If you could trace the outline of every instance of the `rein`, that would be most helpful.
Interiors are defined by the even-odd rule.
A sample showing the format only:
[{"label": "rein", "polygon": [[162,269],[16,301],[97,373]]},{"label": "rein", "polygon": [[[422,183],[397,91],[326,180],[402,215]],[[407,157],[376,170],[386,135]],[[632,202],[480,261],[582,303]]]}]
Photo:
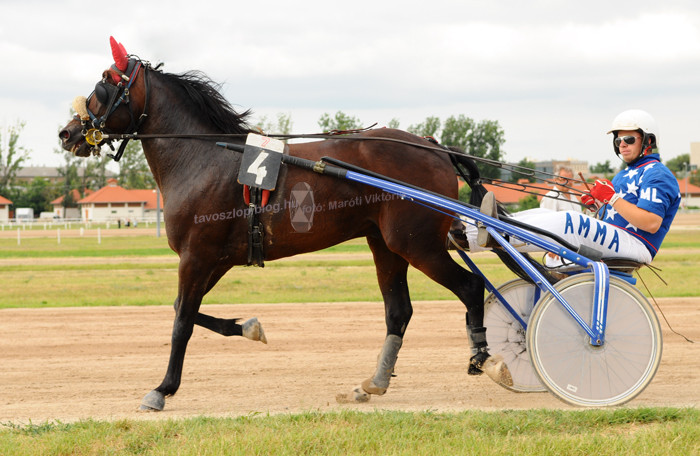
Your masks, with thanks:
[{"label": "rein", "polygon": [[[481,178],[482,183],[487,183],[494,186],[533,195],[545,197],[553,199],[558,199],[569,202],[573,202],[571,200],[562,198],[562,197],[571,195],[580,196],[586,193],[578,189],[565,185],[551,181],[547,179],[540,179],[542,182],[554,184],[558,187],[567,189],[566,191],[549,189],[548,190],[556,193],[556,196],[550,197],[536,190],[543,190],[543,189],[530,183],[517,183],[504,181],[499,179]],[[587,207],[582,203],[574,203],[583,207]],[[577,181],[581,183],[586,181]]]},{"label": "rein", "polygon": [[[527,177],[531,177],[549,184],[555,184],[553,179],[557,177],[556,174],[539,171],[517,165],[508,164],[494,160],[466,154],[438,145],[419,144],[401,139],[382,137],[364,137],[352,136],[353,134],[369,130],[372,126],[364,129],[339,131],[335,130],[323,133],[307,134],[269,134],[265,136],[282,140],[295,139],[309,139],[367,141],[376,141],[389,142],[416,147],[453,156],[462,156],[466,155],[473,160],[502,169],[507,169]],[[248,134],[225,134],[221,133],[207,134],[150,134],[126,133],[124,134],[104,134],[105,139],[112,140],[137,140],[160,139],[192,139],[207,140],[219,138],[233,138],[242,139],[246,138]],[[542,189],[525,183],[513,183],[500,180],[481,177],[480,182],[514,190],[529,194],[540,195],[540,193],[531,189]],[[569,191],[560,191],[559,196],[566,194],[581,195],[585,193],[575,188],[566,185],[556,184],[560,187],[565,188]],[[569,179],[584,184],[584,180]],[[538,177],[539,176],[546,176],[546,178]]]}]

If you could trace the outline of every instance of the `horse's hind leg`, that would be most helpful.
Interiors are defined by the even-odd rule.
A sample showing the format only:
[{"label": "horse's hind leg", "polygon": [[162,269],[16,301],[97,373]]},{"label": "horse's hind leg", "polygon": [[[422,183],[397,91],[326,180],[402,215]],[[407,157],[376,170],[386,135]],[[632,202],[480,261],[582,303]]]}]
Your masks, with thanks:
[{"label": "horse's hind leg", "polygon": [[[380,352],[375,373],[351,393],[350,400],[357,402],[364,402],[369,400],[371,394],[382,395],[387,391],[405,332],[413,312],[407,284],[407,273],[408,263],[405,259],[389,250],[382,239],[369,236],[367,239],[374,256],[378,280],[385,304],[385,317],[387,332],[384,344]],[[338,401],[345,402],[345,395],[338,395]]]},{"label": "horse's hind leg", "polygon": [[467,332],[471,340],[472,352],[468,371],[469,375],[478,375],[485,371],[496,383],[512,386],[512,379],[506,365],[500,360],[494,359],[488,352],[486,329],[483,325],[484,311],[484,282],[481,277],[466,270],[454,261],[447,251],[436,245],[434,249],[424,249],[425,256],[412,256],[418,260],[414,260],[410,263],[433,280],[450,290],[460,299],[467,309],[466,320]]}]

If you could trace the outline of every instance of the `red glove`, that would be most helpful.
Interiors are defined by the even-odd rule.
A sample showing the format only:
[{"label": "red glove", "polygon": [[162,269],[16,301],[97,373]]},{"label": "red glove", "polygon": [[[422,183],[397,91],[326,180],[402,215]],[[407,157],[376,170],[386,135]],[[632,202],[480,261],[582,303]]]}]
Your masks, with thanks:
[{"label": "red glove", "polygon": [[595,200],[591,195],[587,194],[583,194],[582,196],[581,194],[581,202],[585,205],[590,208],[595,206]]},{"label": "red glove", "polygon": [[[616,193],[616,192],[612,184],[609,180],[597,180],[593,187],[590,190],[590,195],[597,200],[602,202],[608,204],[613,197]],[[583,197],[582,200],[583,203]]]}]

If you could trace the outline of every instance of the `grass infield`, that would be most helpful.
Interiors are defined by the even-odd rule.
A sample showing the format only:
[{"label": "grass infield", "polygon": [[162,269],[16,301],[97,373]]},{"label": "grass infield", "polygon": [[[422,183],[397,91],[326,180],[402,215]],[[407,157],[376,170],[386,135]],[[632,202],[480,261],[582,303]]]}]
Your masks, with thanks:
[{"label": "grass infield", "polygon": [[25,455],[47,454],[116,455],[269,455],[359,455],[382,454],[421,455],[451,454],[542,456],[547,455],[691,455],[700,453],[700,413],[697,409],[657,408],[625,408],[609,410],[558,411],[544,410],[467,411],[458,413],[408,412],[377,412],[365,413],[349,411],[329,413],[312,412],[290,415],[256,415],[233,418],[201,418],[148,421],[122,420],[112,422],[84,421],[67,424],[59,422],[23,425],[0,423],[0,454]]},{"label": "grass infield", "polygon": [[[169,249],[166,239],[149,236],[104,237],[99,245],[94,238],[67,237],[58,244],[54,238],[28,238],[18,245],[14,239],[0,239],[0,271],[4,291],[0,296],[0,308],[19,307],[105,306],[128,305],[170,305],[176,295],[178,257]],[[285,260],[267,263],[264,269],[253,267],[234,267],[203,300],[204,304],[307,302],[312,301],[381,301],[376,279],[375,270],[369,249],[363,239],[358,239],[309,255],[299,255]],[[700,296],[700,284],[695,279],[700,274],[700,266],[697,261],[700,245],[696,230],[670,232],[664,247],[653,263],[667,285],[648,268],[641,269],[638,274],[655,297]],[[454,295],[411,267],[409,271],[409,285],[413,300],[455,299]],[[496,287],[515,276],[491,253],[480,253],[472,258]],[[648,295],[641,281],[636,285]]]}]

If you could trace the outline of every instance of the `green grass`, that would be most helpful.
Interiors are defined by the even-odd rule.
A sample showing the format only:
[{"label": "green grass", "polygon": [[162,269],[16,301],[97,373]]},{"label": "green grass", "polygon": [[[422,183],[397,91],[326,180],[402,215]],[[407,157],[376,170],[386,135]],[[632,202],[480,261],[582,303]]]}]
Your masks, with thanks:
[{"label": "green grass", "polygon": [[[0,265],[3,288],[0,298],[0,308],[19,307],[105,306],[126,305],[169,305],[175,298],[177,287],[177,256],[168,248],[166,239],[149,236],[105,237],[99,245],[94,238],[66,238],[59,244],[52,238],[27,238],[19,247],[14,239],[0,239],[0,258],[12,262]],[[355,240],[318,252],[322,255],[334,253],[361,254],[342,259],[309,258],[302,255],[283,261],[267,262],[265,268],[237,267],[230,270],[204,299],[205,304],[232,303],[267,303],[329,301],[379,301],[381,297],[377,284],[374,265],[364,240]],[[663,249],[654,262],[667,286],[651,270],[644,268],[638,272],[655,297],[700,296],[700,284],[695,278],[700,275],[696,246],[700,244],[694,231],[678,231],[669,235],[670,246]],[[438,300],[455,299],[454,295],[411,267],[409,271],[409,286],[413,300]],[[474,261],[494,285],[499,285],[515,277],[494,254],[473,255]],[[648,295],[642,283],[638,282],[638,287]],[[59,261],[32,261],[55,258]],[[112,263],[114,257],[121,258],[117,264]],[[87,264],[82,258],[92,258]]]},{"label": "green grass", "polygon": [[[85,265],[27,265],[0,266],[0,273],[3,279],[3,292],[0,296],[0,308],[19,307],[39,307],[145,305],[171,304],[177,292],[177,263],[138,264],[132,263]],[[381,301],[374,265],[371,260],[318,260],[308,261],[300,260],[270,263],[263,269],[252,267],[239,267],[232,269],[204,299],[204,304],[235,303],[251,303],[369,301]],[[456,299],[449,291],[436,284],[415,269],[409,269],[409,281],[412,298],[416,300]],[[490,259],[483,267],[486,274],[501,284],[514,276],[495,259]]]},{"label": "green grass", "polygon": [[676,249],[680,248],[687,249],[700,249],[700,232],[693,230],[671,230],[665,237],[661,251],[662,252],[667,249]]},{"label": "green grass", "polygon": [[56,423],[21,425],[6,423],[0,429],[0,454],[27,455],[44,454],[177,455],[308,455],[360,455],[379,454],[432,455],[442,454],[509,455],[664,455],[691,455],[700,452],[700,414],[697,409],[655,408],[624,409],[610,410],[557,411],[545,410],[445,413],[423,412],[353,412],[317,413],[313,412],[291,415],[256,415],[234,418],[201,418],[149,421],[120,420],[112,422],[82,421],[70,424]]},{"label": "green grass", "polygon": [[141,256],[176,255],[169,247],[165,236],[158,238],[154,236],[111,236],[102,238],[99,244],[96,236],[72,237],[62,237],[59,245],[55,234],[53,237],[23,238],[18,246],[16,238],[8,238],[0,239],[0,259],[21,258],[49,258],[131,256]]},{"label": "green grass", "polygon": [[[169,248],[166,236],[158,238],[154,236],[116,236],[102,237],[100,244],[94,235],[81,237],[62,237],[60,244],[53,233],[51,237],[23,238],[18,246],[16,238],[6,238],[0,239],[0,259],[23,258],[65,258],[74,257],[79,258],[92,257],[131,256],[158,256],[163,255],[176,257],[175,253]],[[325,253],[370,253],[365,241],[361,239],[347,242],[324,250]]]}]

